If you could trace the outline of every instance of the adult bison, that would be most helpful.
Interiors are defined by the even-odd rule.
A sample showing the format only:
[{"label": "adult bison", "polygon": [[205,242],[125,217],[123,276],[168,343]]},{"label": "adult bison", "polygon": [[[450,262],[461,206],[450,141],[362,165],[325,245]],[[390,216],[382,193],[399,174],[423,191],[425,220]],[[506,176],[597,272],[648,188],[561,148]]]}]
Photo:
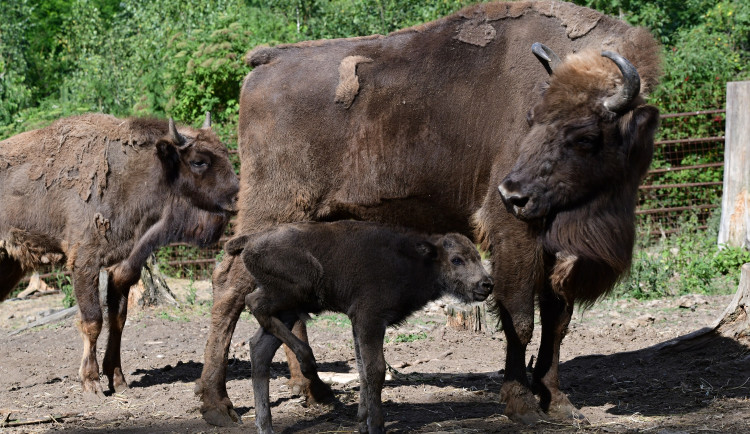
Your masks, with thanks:
[{"label": "adult bison", "polygon": [[[650,162],[659,111],[644,104],[644,95],[658,82],[660,49],[649,33],[589,9],[562,2],[543,1],[479,4],[440,20],[383,36],[308,42],[253,50],[247,60],[255,68],[243,82],[240,107],[239,146],[242,163],[238,232],[251,233],[283,221],[356,219],[404,225],[425,232],[458,232],[468,235],[490,252],[495,285],[492,306],[500,317],[508,343],[501,398],[506,404],[505,413],[515,420],[530,422],[545,417],[584,418],[559,389],[558,372],[559,348],[576,302],[590,303],[609,290],[631,261],[637,188]],[[225,389],[226,362],[231,335],[254,281],[241,262],[229,256],[214,272],[214,305],[202,376],[195,388],[203,400],[202,411],[207,422],[222,425],[238,420]],[[532,335],[535,297],[541,306],[542,340],[531,383],[526,376],[525,352]],[[293,365],[292,386],[319,399],[327,397],[317,381],[308,384]],[[303,325],[296,325],[296,334],[304,335]]]},{"label": "adult bison", "polygon": [[133,118],[124,120],[101,114],[90,114],[58,120],[47,128],[23,133],[0,142],[0,300],[4,300],[23,275],[45,263],[62,262],[72,271],[74,289],[80,312],[80,327],[84,349],[79,373],[85,394],[101,395],[96,345],[103,321],[98,289],[100,267],[110,267],[107,298],[109,333],[103,368],[111,389],[119,391],[127,386],[120,363],[120,343],[127,312],[127,300],[130,286],[137,282],[146,259],[155,248],[173,241],[183,241],[207,246],[218,241],[233,210],[239,185],[228,158],[228,152],[211,130],[209,114],[202,128],[176,127],[173,121]]}]

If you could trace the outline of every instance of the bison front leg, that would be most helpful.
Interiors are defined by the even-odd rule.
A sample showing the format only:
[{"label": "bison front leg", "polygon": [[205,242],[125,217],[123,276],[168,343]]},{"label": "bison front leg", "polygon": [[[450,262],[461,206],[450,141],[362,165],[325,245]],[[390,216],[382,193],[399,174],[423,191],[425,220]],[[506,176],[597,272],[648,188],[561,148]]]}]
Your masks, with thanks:
[{"label": "bison front leg", "polygon": [[217,267],[213,275],[213,305],[211,313],[211,324],[204,355],[204,364],[200,379],[196,381],[195,392],[202,401],[201,412],[204,419],[210,424],[220,426],[230,426],[235,423],[241,423],[241,419],[234,409],[226,389],[226,376],[229,348],[236,324],[245,306],[245,297],[255,285],[254,281],[247,271],[240,258],[235,256],[227,256]]},{"label": "bison front leg", "polygon": [[74,290],[79,308],[80,316],[78,325],[83,342],[83,354],[79,372],[84,394],[88,398],[103,398],[103,392],[99,380],[99,366],[96,359],[96,350],[97,340],[101,330],[103,321],[98,289],[98,267],[79,267],[74,268],[73,275]]},{"label": "bison front leg", "polygon": [[573,302],[567,302],[548,287],[539,297],[542,331],[542,335],[538,357],[533,373],[533,379],[534,391],[539,395],[541,407],[553,418],[587,423],[585,416],[570,402],[568,398],[559,388],[559,379],[558,375],[560,347],[571,319],[574,306]]},{"label": "bison front leg", "polygon": [[131,267],[126,260],[108,274],[107,300],[109,332],[107,346],[103,362],[103,374],[107,376],[110,392],[120,392],[128,388],[121,366],[121,342],[123,329],[127,318],[128,297],[131,286],[135,284],[140,277],[140,268]]},{"label": "bison front leg", "polygon": [[[502,402],[506,404],[504,413],[512,420],[527,424],[532,424],[547,418],[532,391],[527,377],[525,360],[527,347],[533,334],[534,298],[538,288],[544,280],[542,256],[534,247],[533,240],[523,240],[522,236],[528,232],[526,228],[522,228],[518,230],[519,236],[514,239],[504,239],[496,242],[493,252],[503,253],[493,258],[493,278],[496,283],[493,295],[496,310],[500,317],[507,343],[504,379],[500,393]],[[504,261],[508,261],[514,265],[509,267]]]}]

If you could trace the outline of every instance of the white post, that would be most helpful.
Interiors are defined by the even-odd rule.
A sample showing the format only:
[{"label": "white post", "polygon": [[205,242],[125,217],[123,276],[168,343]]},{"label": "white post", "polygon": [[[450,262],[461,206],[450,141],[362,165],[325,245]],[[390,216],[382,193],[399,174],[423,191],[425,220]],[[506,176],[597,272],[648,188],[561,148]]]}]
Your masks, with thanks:
[{"label": "white post", "polygon": [[727,83],[725,154],[721,223],[718,238],[718,244],[726,244],[730,246],[750,248],[750,81]]}]

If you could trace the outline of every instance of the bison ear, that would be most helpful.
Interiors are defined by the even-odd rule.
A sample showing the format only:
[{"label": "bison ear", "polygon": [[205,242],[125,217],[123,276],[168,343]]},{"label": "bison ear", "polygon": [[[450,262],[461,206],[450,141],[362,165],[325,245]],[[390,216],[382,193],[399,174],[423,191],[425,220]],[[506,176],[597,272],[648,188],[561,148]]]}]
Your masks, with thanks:
[{"label": "bison ear", "polygon": [[624,143],[626,147],[630,167],[644,174],[650,165],[653,154],[654,141],[654,137],[659,124],[659,112],[656,107],[649,105],[641,105],[627,115],[622,117],[620,121],[620,128]]},{"label": "bison ear", "polygon": [[225,243],[224,250],[231,255],[235,256],[240,254],[244,249],[248,241],[249,237],[246,235],[242,235],[231,239]]},{"label": "bison ear", "polygon": [[438,256],[437,251],[437,247],[429,241],[423,240],[416,243],[415,247],[418,253],[424,257],[431,260],[435,260]]}]

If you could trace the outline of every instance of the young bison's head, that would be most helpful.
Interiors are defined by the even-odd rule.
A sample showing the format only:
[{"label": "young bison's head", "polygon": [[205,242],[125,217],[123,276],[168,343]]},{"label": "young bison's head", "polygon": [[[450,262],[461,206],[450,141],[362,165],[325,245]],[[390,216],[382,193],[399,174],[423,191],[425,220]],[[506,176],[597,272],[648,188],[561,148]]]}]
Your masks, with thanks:
[{"label": "young bison's head", "polygon": [[239,182],[230,162],[227,149],[219,140],[217,135],[211,130],[210,115],[207,113],[205,122],[200,130],[182,126],[182,133],[178,132],[173,119],[169,120],[169,132],[157,142],[157,153],[165,168],[168,182],[174,189],[176,194],[196,207],[209,212],[230,213],[235,212]]},{"label": "young bison's head", "polygon": [[[550,73],[550,80],[541,100],[529,113],[527,119],[531,129],[520,144],[518,160],[498,188],[506,208],[517,217],[526,221],[551,217],[563,211],[586,208],[591,204],[622,192],[630,198],[626,202],[634,202],[636,190],[650,163],[653,151],[653,141],[659,118],[658,109],[645,104],[641,92],[641,80],[638,70],[623,55],[610,51],[586,50],[570,55],[562,63],[553,52],[537,42],[532,48]],[[649,62],[658,64],[658,60],[645,59],[649,82],[653,74]],[[633,50],[632,55],[637,56],[638,50]]]},{"label": "young bison's head", "polygon": [[493,290],[493,280],[483,266],[481,258],[475,246],[467,237],[454,233],[438,236],[431,239],[434,245],[428,244],[419,248],[425,250],[439,263],[441,279],[441,283],[446,293],[450,294],[467,303],[485,300]]}]

